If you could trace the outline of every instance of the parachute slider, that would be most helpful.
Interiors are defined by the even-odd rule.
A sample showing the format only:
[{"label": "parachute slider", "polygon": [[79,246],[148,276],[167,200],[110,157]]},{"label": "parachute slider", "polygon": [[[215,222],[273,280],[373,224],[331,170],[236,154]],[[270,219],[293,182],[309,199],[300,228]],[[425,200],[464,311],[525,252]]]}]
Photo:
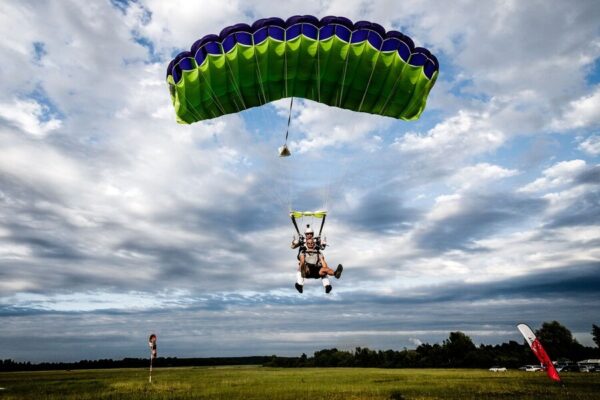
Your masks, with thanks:
[{"label": "parachute slider", "polygon": [[278,149],[280,158],[281,157],[287,157],[291,155],[291,153],[286,144],[285,144]]},{"label": "parachute slider", "polygon": [[289,113],[288,118],[286,132],[284,145],[279,148],[279,156],[282,157],[287,157],[291,155],[291,153],[288,148],[287,146],[287,142],[289,134],[289,130],[291,121],[292,114],[293,100],[294,99],[292,96],[290,103]]}]

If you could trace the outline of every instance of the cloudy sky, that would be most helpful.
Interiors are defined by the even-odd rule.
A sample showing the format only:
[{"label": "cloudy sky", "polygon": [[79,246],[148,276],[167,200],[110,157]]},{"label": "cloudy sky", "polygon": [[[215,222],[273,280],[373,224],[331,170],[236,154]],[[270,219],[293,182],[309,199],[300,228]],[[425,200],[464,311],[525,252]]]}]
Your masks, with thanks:
[{"label": "cloudy sky", "polygon": [[[538,329],[542,321],[558,320],[572,330],[579,341],[591,346],[591,323],[600,324],[600,6],[597,1],[459,1],[263,0],[143,1],[4,1],[0,6],[0,314],[0,358],[35,361],[135,357],[147,356],[147,334],[157,332],[160,356],[300,355],[327,347],[415,348],[421,342],[440,342],[450,331],[463,330],[479,344],[521,339],[514,325],[523,321]],[[177,125],[164,77],[168,61],[199,38],[231,24],[272,16],[286,18],[295,14],[338,15],[373,21],[411,36],[417,45],[429,48],[440,60],[441,72],[421,119],[412,123],[297,101],[293,113],[290,146],[294,157],[279,159],[276,153],[285,133],[287,100],[190,126]],[[309,281],[302,296],[295,291],[295,253],[288,247],[294,231],[286,214],[290,206],[299,209],[328,208],[326,257],[331,264],[344,263],[345,273],[328,296],[318,281]]]}]

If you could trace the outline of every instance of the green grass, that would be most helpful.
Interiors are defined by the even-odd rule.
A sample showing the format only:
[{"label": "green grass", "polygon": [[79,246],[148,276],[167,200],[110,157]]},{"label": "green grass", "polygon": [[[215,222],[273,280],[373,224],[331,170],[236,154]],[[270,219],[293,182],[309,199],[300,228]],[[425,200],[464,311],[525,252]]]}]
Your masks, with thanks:
[{"label": "green grass", "polygon": [[494,373],[483,370],[442,369],[352,369],[330,368],[285,369],[254,367],[210,367],[205,368],[163,368],[153,371],[153,384],[148,384],[148,371],[141,369],[126,369],[0,373],[0,399],[161,399],[221,399],[225,400],[282,399],[342,399],[346,400],[359,399],[478,399],[583,399],[587,400],[600,399],[600,373],[566,373],[563,378],[566,388],[554,384],[542,373],[511,371],[504,373]]}]

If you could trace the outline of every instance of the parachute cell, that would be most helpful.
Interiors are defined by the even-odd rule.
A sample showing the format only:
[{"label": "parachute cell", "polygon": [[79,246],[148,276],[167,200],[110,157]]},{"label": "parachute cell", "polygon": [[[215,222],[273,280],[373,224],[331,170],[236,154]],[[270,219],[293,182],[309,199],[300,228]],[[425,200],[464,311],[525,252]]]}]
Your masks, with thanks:
[{"label": "parachute cell", "polygon": [[251,25],[239,24],[224,28],[219,35],[207,35],[193,44],[190,51],[182,52],[173,59],[167,68],[167,79],[178,122],[187,124],[255,107],[286,97],[299,97],[342,108],[408,120],[417,119],[424,109],[427,97],[437,78],[439,67],[437,59],[426,49],[415,46],[410,38],[397,31],[386,31],[381,25],[365,21],[354,23],[345,17],[325,17],[320,20],[312,16],[294,16],[285,21],[278,18],[261,19]]}]

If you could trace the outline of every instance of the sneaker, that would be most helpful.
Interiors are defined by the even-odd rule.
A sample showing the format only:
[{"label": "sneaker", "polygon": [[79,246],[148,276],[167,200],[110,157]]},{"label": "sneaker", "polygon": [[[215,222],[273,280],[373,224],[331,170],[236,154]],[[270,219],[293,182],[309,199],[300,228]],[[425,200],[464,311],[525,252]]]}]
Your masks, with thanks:
[{"label": "sneaker", "polygon": [[325,287],[325,291],[327,294],[331,292],[332,288],[332,285],[328,285],[326,286]]},{"label": "sneaker", "polygon": [[299,293],[303,293],[303,285],[301,285],[297,283],[295,283],[295,287],[296,289]]},{"label": "sneaker", "polygon": [[340,278],[343,270],[343,267],[340,263],[337,267],[336,271],[334,273],[335,278],[338,279]]}]

